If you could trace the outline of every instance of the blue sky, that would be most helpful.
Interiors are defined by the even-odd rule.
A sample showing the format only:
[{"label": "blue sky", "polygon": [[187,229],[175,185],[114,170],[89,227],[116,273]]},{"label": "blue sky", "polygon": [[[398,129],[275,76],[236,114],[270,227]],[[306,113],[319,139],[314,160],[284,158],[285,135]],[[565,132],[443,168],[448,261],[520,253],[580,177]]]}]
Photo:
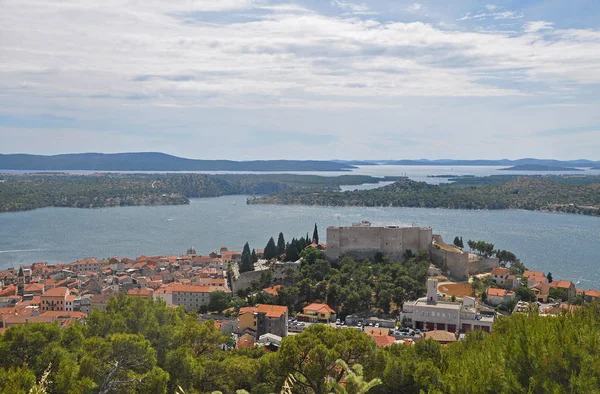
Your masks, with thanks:
[{"label": "blue sky", "polygon": [[508,158],[533,157],[600,160],[600,4],[597,0],[495,1],[306,0],[302,1],[250,0],[106,0],[98,3],[75,0],[2,0],[0,16],[0,153],[37,153],[159,151],[186,157],[209,159],[297,159]]}]

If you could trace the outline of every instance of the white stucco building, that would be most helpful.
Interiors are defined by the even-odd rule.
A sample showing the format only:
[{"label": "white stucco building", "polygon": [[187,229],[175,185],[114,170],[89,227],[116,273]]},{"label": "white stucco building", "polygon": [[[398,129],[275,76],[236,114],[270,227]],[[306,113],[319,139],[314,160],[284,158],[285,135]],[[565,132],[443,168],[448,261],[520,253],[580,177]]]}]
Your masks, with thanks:
[{"label": "white stucco building", "polygon": [[451,332],[465,332],[478,329],[491,332],[494,319],[494,315],[480,314],[477,302],[471,297],[464,297],[463,302],[446,302],[438,301],[438,296],[437,287],[438,283],[437,279],[428,279],[427,286],[427,296],[414,301],[405,302],[403,305],[403,310],[400,315],[400,321],[414,328],[432,330],[443,330]]}]

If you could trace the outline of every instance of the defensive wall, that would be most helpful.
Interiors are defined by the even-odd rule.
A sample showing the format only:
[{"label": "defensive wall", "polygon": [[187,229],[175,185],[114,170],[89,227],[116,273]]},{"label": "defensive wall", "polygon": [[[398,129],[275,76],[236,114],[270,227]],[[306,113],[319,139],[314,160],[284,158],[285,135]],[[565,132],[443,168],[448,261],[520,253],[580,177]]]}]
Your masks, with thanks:
[{"label": "defensive wall", "polygon": [[346,227],[334,227],[332,226],[327,228],[327,243],[326,256],[330,259],[336,259],[343,255],[349,255],[359,258],[373,258],[376,253],[379,252],[396,259],[401,258],[406,250],[410,250],[415,253],[420,249],[428,249],[432,241],[432,228],[390,226],[382,227],[371,227],[370,223],[364,222]]}]

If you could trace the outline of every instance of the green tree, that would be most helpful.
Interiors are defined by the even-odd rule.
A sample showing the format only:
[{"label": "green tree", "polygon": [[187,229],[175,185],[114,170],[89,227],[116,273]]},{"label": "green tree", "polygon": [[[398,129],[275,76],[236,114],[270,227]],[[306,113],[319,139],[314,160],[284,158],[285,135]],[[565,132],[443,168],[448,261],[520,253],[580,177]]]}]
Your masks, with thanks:
[{"label": "green tree", "polygon": [[497,250],[499,251],[495,251],[495,254],[501,263],[505,263],[509,262],[512,263],[516,261],[517,259],[515,255],[513,253],[506,250]]},{"label": "green tree", "polygon": [[88,339],[84,344],[84,355],[81,361],[81,368],[80,375],[91,379],[98,386],[98,393],[103,394],[118,392],[144,393],[148,392],[161,393],[166,393],[166,387],[168,379],[168,374],[156,365],[157,361],[154,350],[149,342],[139,334],[113,334],[105,338],[93,337]]},{"label": "green tree", "polygon": [[210,311],[216,311],[220,313],[229,307],[230,299],[229,295],[223,291],[215,291],[210,293],[210,297],[208,307]]},{"label": "green tree", "polygon": [[553,278],[551,272],[548,272],[548,273],[546,277],[548,281],[548,283],[552,283],[553,282]]},{"label": "green tree", "polygon": [[270,260],[278,256],[277,250],[278,251],[277,247],[276,247],[274,239],[271,237],[268,242],[264,250],[264,258],[268,260]]},{"label": "green tree", "polygon": [[370,381],[366,381],[363,375],[363,367],[359,364],[355,364],[351,369],[343,360],[339,360],[335,363],[345,372],[345,376],[343,377],[344,383],[343,385],[335,381],[330,382],[330,389],[336,394],[365,394],[373,388],[381,384],[381,379],[377,378]]},{"label": "green tree", "polygon": [[286,244],[285,240],[284,235],[282,232],[280,232],[278,237],[277,248],[278,255],[279,255],[283,254],[286,250]]},{"label": "green tree", "polygon": [[317,225],[315,222],[314,230],[313,231],[312,242],[316,244],[319,244],[319,237]]},{"label": "green tree", "polygon": [[240,264],[239,269],[240,273],[251,271],[254,271],[254,264],[251,257],[250,253],[243,253],[242,255]]},{"label": "green tree", "polygon": [[250,243],[246,242],[243,248],[242,254],[246,254],[250,255],[251,253],[250,246],[249,248],[249,244]]},{"label": "green tree", "polygon": [[324,325],[312,325],[299,334],[285,338],[278,352],[271,355],[266,355],[264,361],[274,372],[276,376],[277,386],[281,387],[285,378],[289,375],[293,375],[295,379],[294,388],[304,392],[315,393],[324,393],[329,381],[339,383],[345,375],[345,371],[337,365],[337,360],[341,360],[352,367],[358,363],[365,365],[375,354],[376,345],[372,339],[360,331],[347,329],[341,330]]},{"label": "green tree", "polygon": [[258,260],[259,260],[255,249],[252,249],[251,257],[251,261],[254,263],[258,262]]}]

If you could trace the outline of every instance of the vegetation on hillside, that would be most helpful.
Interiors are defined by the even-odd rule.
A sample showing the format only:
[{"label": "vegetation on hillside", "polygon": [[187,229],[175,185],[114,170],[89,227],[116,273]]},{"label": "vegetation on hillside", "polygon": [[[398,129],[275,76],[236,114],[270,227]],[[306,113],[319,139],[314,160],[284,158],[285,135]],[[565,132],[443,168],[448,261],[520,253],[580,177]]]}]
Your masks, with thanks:
[{"label": "vegetation on hillside", "polygon": [[247,200],[251,204],[289,204],[343,206],[382,206],[469,209],[517,209],[555,211],[600,216],[600,176],[579,177],[567,176],[522,177],[509,176],[475,177],[457,178],[454,183],[435,185],[403,179],[379,189],[338,192],[306,192],[295,190],[278,192],[266,197]]},{"label": "vegetation on hillside", "polygon": [[369,387],[372,394],[405,393],[565,393],[600,393],[600,304],[589,304],[572,313],[554,317],[542,317],[533,312],[498,319],[492,334],[477,332],[467,335],[466,339],[443,347],[431,340],[422,341],[413,346],[400,345],[378,348],[369,336],[354,328],[338,329],[323,325],[313,325],[297,335],[284,338],[279,351],[267,352],[262,348],[223,350],[223,345],[231,341],[216,329],[212,321],[200,322],[195,314],[186,314],[181,307],[173,310],[161,302],[134,297],[120,296],[110,300],[106,312],[93,311],[85,325],[74,323],[64,330],[55,324],[30,324],[11,327],[0,337],[0,391],[4,393],[26,393],[43,377],[47,393],[163,393],[184,392],[188,394],[213,392],[234,393],[239,389],[258,394],[280,392],[285,383],[292,393],[317,394],[332,392],[361,392],[360,387]]},{"label": "vegetation on hillside", "polygon": [[374,183],[384,180],[395,180],[399,178],[376,178],[368,176],[352,175],[329,177],[306,175],[276,174],[215,175],[197,174],[100,174],[85,176],[58,174],[34,174],[32,175],[4,175],[4,181],[0,183],[0,212],[27,210],[51,206],[62,207],[93,208],[115,206],[150,205],[175,205],[188,204],[190,198],[243,194],[253,195],[266,194],[288,190],[340,190],[339,185]]}]

